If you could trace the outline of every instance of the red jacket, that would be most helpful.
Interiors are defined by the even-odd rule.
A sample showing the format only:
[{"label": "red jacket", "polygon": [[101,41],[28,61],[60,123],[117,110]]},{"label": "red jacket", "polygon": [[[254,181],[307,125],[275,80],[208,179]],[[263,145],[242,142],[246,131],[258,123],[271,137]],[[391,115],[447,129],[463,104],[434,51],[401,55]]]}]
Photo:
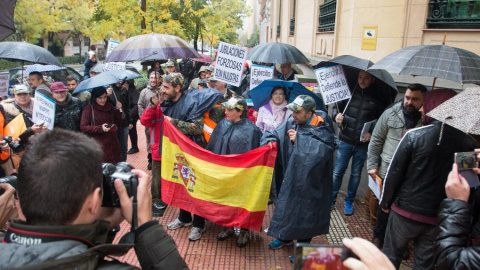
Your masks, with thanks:
[{"label": "red jacket", "polygon": [[162,135],[163,113],[159,105],[154,108],[149,106],[143,113],[140,119],[141,124],[146,127],[150,128],[150,145],[152,153],[152,159],[157,161],[161,161],[161,149],[159,149],[159,145]]}]

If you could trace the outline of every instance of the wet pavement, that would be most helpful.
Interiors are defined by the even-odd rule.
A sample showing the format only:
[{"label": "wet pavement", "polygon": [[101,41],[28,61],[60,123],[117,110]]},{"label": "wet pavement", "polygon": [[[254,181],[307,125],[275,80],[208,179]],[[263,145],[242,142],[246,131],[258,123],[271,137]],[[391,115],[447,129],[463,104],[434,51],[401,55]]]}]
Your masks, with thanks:
[{"label": "wet pavement", "polygon": [[[222,226],[206,221],[206,234],[199,240],[194,242],[187,240],[191,227],[183,228],[176,230],[166,230],[176,242],[179,251],[191,269],[292,269],[293,266],[289,259],[293,252],[293,246],[288,246],[275,250],[269,249],[268,244],[275,239],[267,235],[264,231],[268,226],[275,206],[271,205],[267,209],[261,232],[250,231],[251,241],[246,247],[240,248],[236,247],[236,238],[233,236],[224,241],[217,241],[216,236],[221,230]],[[335,207],[331,212],[331,217],[329,234],[320,236],[314,237],[312,243],[335,245],[341,244],[341,240],[346,237],[359,237],[371,240],[373,232],[369,222],[365,220],[364,203],[358,197],[354,205],[354,213],[350,216],[343,215],[344,207],[344,196],[340,194]],[[143,126],[138,122],[137,129],[139,139],[138,143],[140,152],[132,155],[128,155],[127,161],[136,168],[151,172],[147,170],[147,154],[145,146],[145,137]],[[174,207],[167,207],[163,217],[156,218],[164,227],[178,216],[179,209]],[[133,249],[127,254],[117,259],[121,261],[140,266]],[[130,230],[129,224],[125,222],[121,226],[121,230],[117,235],[115,242],[123,235]],[[400,269],[411,269],[413,261],[405,261]],[[323,207],[331,207],[327,205]]]}]

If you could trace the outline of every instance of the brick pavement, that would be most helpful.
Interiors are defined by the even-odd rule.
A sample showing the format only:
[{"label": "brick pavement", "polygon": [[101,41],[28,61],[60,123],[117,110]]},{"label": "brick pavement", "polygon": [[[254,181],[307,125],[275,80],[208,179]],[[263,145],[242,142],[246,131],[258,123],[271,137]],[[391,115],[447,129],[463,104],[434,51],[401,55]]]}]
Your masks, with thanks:
[{"label": "brick pavement", "polygon": [[[262,232],[251,231],[251,241],[245,248],[238,248],[235,244],[236,238],[232,237],[222,242],[217,241],[216,237],[222,227],[208,221],[206,225],[207,232],[200,240],[192,242],[187,239],[191,228],[184,228],[168,231],[178,245],[178,249],[191,269],[292,269],[292,265],[289,260],[289,256],[293,254],[293,246],[286,246],[282,249],[274,250],[269,249],[268,244],[275,239]],[[364,220],[364,203],[358,199],[354,205],[355,213],[351,216],[343,216],[343,196],[339,196],[335,208],[331,213],[330,234],[314,237],[311,243],[338,245],[344,237],[360,237],[371,240],[373,232],[368,222]],[[140,152],[132,155],[128,155],[127,161],[137,168],[147,171],[147,155],[145,145],[145,138],[143,126],[138,123],[137,127]],[[178,208],[168,207],[163,217],[156,218],[164,227],[178,216]],[[117,259],[139,266],[135,253],[133,249],[127,254]],[[263,229],[267,228],[275,207],[271,205],[267,209],[263,225]],[[129,230],[129,224],[125,222],[121,225],[121,230],[116,237],[115,242]],[[400,269],[410,269],[413,262],[409,259]]]}]

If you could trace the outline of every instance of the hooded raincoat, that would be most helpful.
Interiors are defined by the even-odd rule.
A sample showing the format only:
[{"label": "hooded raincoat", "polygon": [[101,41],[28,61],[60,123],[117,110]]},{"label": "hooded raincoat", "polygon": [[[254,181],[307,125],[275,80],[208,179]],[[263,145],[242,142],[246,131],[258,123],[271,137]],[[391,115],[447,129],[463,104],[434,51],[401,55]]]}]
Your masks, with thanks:
[{"label": "hooded raincoat", "polygon": [[[271,133],[265,132],[262,143],[277,141],[278,152],[276,170],[280,170],[284,177],[268,232],[268,235],[284,240],[305,239],[328,233],[330,220],[330,200],[333,177],[333,153],[336,147],[336,140],[333,130],[331,118],[324,112],[318,110],[316,114],[325,120],[316,126],[309,124],[295,125],[292,116]],[[297,131],[294,147],[290,140],[287,131],[293,129]]]}]

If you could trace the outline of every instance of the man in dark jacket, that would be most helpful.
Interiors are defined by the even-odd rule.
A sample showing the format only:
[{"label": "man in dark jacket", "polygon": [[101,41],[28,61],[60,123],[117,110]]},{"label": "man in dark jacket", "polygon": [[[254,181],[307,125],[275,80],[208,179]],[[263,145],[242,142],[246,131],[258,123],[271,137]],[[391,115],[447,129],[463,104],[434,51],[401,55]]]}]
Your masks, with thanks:
[{"label": "man in dark jacket", "polygon": [[335,147],[335,136],[333,131],[332,122],[328,115],[322,111],[315,111],[316,105],[314,100],[309,95],[300,95],[286,107],[293,111],[292,116],[271,133],[265,132],[262,144],[269,142],[277,142],[278,154],[275,168],[283,171],[284,175],[283,182],[268,231],[268,235],[278,238],[269,244],[270,249],[278,249],[285,245],[291,245],[296,238],[300,242],[310,242],[314,236],[328,233],[330,221],[330,210],[328,206],[331,192],[333,164],[333,154]]},{"label": "man in dark jacket", "polygon": [[54,82],[50,87],[51,93],[52,91],[52,96],[55,101],[55,111],[54,128],[61,128],[74,131],[80,131],[80,124],[82,113],[84,107],[83,102],[76,98],[71,96],[66,86],[61,82]]},{"label": "man in dark jacket", "polygon": [[[0,268],[21,269],[124,269],[133,267],[111,259],[110,255],[126,252],[133,246],[142,269],[189,269],[180,255],[173,240],[156,220],[152,220],[151,203],[149,188],[150,177],[144,172],[139,170],[131,170],[138,177],[137,198],[137,214],[132,216],[133,206],[122,180],[115,179],[114,187],[120,200],[121,208],[101,208],[103,191],[110,182],[102,187],[102,150],[97,142],[83,134],[60,129],[55,129],[35,137],[24,153],[18,176],[17,190],[22,213],[25,219],[12,221],[0,245],[1,260]],[[123,217],[134,226],[130,240],[125,244],[114,245],[106,243],[109,230],[123,221]],[[110,259],[104,260],[107,255]]]},{"label": "man in dark jacket", "polygon": [[385,237],[384,252],[397,269],[400,265],[402,256],[410,241],[414,241],[414,269],[433,269],[433,259],[434,229],[437,222],[438,209],[442,200],[446,197],[444,186],[453,161],[455,152],[472,151],[477,145],[473,138],[458,130],[426,116],[427,113],[456,94],[454,90],[434,90],[423,95],[423,122],[426,126],[408,131],[401,140],[393,157],[385,178],[380,206],[385,211],[390,213]]},{"label": "man in dark jacket", "polygon": [[[461,176],[458,172],[458,167],[455,163],[452,170],[449,174],[445,189],[447,196],[441,203],[438,217],[438,221],[435,234],[434,251],[435,268],[439,270],[447,270],[452,269],[461,270],[480,269],[480,250],[478,241],[471,246],[469,242],[472,223],[472,207],[469,203],[470,187],[466,179]],[[476,149],[477,158],[480,162],[480,149]],[[473,171],[480,175],[480,169],[476,167]],[[479,235],[473,235],[475,238]]]},{"label": "man in dark jacket", "polygon": [[118,82],[107,89],[107,95],[110,101],[122,114],[123,122],[122,120],[122,125],[117,128],[116,134],[120,144],[121,155],[122,157],[122,161],[126,161],[127,157],[128,140],[129,126],[134,124],[132,118],[130,111],[130,107],[129,96],[126,89],[123,86],[123,82]]},{"label": "man in dark jacket", "polygon": [[[193,141],[202,147],[206,147],[206,142],[203,135],[204,117],[204,113],[213,107],[223,95],[219,91],[212,89],[207,89],[200,91],[193,90],[181,91],[183,84],[183,76],[179,73],[172,73],[164,76],[161,92],[165,95],[165,100],[161,105],[165,119],[169,121],[181,132]],[[193,220],[190,212],[180,209],[179,217],[167,225],[167,229],[174,230],[194,224],[188,237],[190,241],[195,241],[200,239],[205,232],[205,218],[194,214]]]},{"label": "man in dark jacket", "polygon": [[139,152],[138,145],[138,136],[136,126],[137,121],[139,120],[139,116],[138,103],[140,93],[138,91],[135,86],[134,80],[129,80],[125,82],[124,87],[127,91],[129,104],[130,115],[133,123],[129,124],[129,133],[131,144],[131,149],[127,150],[127,154],[133,154]]},{"label": "man in dark jacket", "polygon": [[343,178],[349,162],[352,158],[351,172],[346,196],[345,197],[345,215],[352,215],[354,210],[353,205],[358,187],[360,183],[360,177],[364,163],[367,157],[368,144],[373,130],[373,125],[367,133],[362,135],[362,130],[365,123],[378,119],[381,115],[388,104],[381,99],[375,83],[375,77],[365,71],[360,71],[358,77],[358,83],[349,89],[353,89],[352,97],[348,100],[339,103],[338,108],[334,107],[334,116],[337,108],[339,110],[335,117],[336,122],[340,128],[339,137],[340,141],[338,151],[337,149],[333,181],[333,188],[331,202],[331,207],[334,207],[339,190],[342,184]]}]

